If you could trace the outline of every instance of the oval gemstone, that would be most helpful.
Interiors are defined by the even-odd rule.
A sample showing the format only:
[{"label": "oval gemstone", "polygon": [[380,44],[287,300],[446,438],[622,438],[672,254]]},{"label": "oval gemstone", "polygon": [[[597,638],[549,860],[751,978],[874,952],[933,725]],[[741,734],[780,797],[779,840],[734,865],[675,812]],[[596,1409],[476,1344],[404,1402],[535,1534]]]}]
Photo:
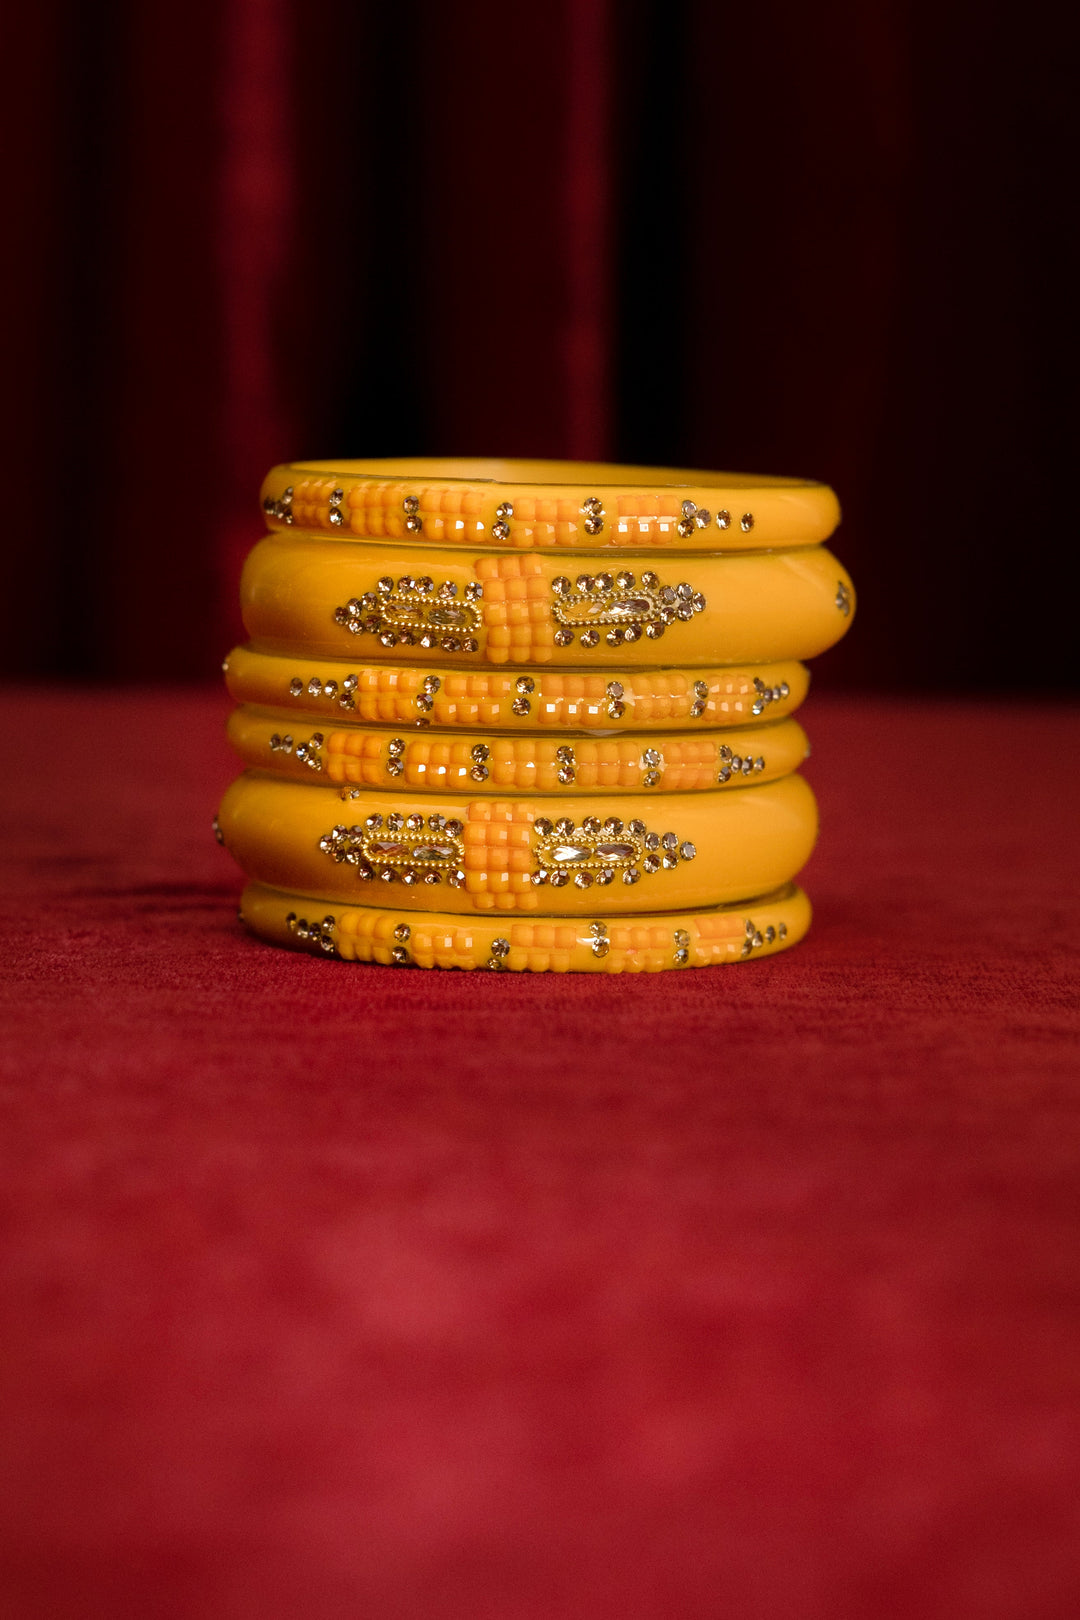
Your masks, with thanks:
[{"label": "oval gemstone", "polygon": [[437,861],[453,859],[457,858],[457,850],[453,845],[430,843],[414,847],[411,852],[412,858],[417,861]]},{"label": "oval gemstone", "polygon": [[618,618],[640,618],[648,616],[652,609],[652,604],[648,599],[639,597],[618,598],[607,606],[607,612]]},{"label": "oval gemstone", "polygon": [[375,840],[368,845],[367,853],[375,858],[384,859],[397,858],[405,855],[406,851],[405,845],[399,841],[385,840]]},{"label": "oval gemstone", "polygon": [[453,607],[434,607],[428,610],[427,617],[429,623],[438,627],[461,628],[468,628],[471,623],[471,618],[467,611],[461,608]]},{"label": "oval gemstone", "polygon": [[596,847],[596,855],[607,861],[619,861],[631,859],[635,856],[636,852],[635,846],[627,843],[614,841],[600,844]]},{"label": "oval gemstone", "polygon": [[557,845],[550,853],[550,858],[558,864],[567,864],[588,859],[593,852],[591,847],[566,843]]}]

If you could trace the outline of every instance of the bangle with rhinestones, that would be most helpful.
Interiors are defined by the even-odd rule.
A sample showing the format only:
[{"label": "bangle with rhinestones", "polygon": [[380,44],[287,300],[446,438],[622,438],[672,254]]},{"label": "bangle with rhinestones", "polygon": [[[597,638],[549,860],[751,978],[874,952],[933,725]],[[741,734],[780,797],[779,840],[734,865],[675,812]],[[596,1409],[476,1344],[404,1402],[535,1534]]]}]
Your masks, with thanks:
[{"label": "bangle with rhinestones", "polygon": [[321,900],[252,883],[242,893],[240,918],[253,934],[269,942],[351,962],[422,967],[544,972],[645,972],[735,963],[774,954],[799,942],[809,926],[810,908],[805,892],[791,884],[749,901],[658,916],[645,913],[606,918],[467,919],[432,911],[403,911],[389,893],[387,905],[336,905],[331,912]]},{"label": "bangle with rhinestones", "polygon": [[840,564],[823,546],[743,555],[634,559],[635,568],[609,567],[604,557],[577,558],[589,571],[564,574],[562,559],[547,552],[469,557],[447,549],[429,549],[412,559],[401,545],[307,539],[286,532],[266,538],[254,548],[245,565],[241,594],[246,628],[269,651],[305,650],[308,655],[348,657],[351,647],[366,660],[378,661],[408,648],[411,656],[468,664],[640,665],[757,662],[812,657],[840,639],[850,623],[854,588]]},{"label": "bangle with rhinestones", "polygon": [[613,723],[635,730],[741,726],[764,717],[775,719],[791,714],[805,699],[809,678],[806,666],[793,660],[748,667],[644,668],[585,672],[537,667],[526,672],[513,669],[456,670],[444,665],[363,664],[266,653],[244,646],[232,649],[224,664],[228,689],[234,700],[287,711],[293,718],[287,729],[295,733],[298,726],[321,730],[345,717],[394,726],[549,731],[610,728]]},{"label": "bangle with rhinestones", "polygon": [[309,894],[371,902],[379,885],[394,886],[395,905],[419,907],[437,897],[440,910],[471,912],[492,910],[580,914],[598,906],[603,912],[665,910],[723,904],[777,887],[795,877],[813,847],[818,817],[811,789],[798,774],[732,792],[716,791],[664,795],[616,793],[567,800],[474,798],[366,790],[354,805],[344,805],[333,788],[248,771],[228,788],[218,816],[222,839],[250,879]]},{"label": "bangle with rhinestones", "polygon": [[402,460],[295,463],[274,468],[263,483],[262,504],[269,524],[335,535],[530,549],[609,547],[720,551],[813,545],[830,537],[840,520],[836,495],[825,485],[805,480],[597,463]]},{"label": "bangle with rhinestones", "polygon": [[240,706],[228,721],[229,739],[245,764],[307,781],[313,776],[340,787],[344,800],[355,800],[367,788],[463,793],[639,791],[690,791],[776,779],[798,768],[807,755],[807,737],[795,719],[759,723],[739,730],[636,734],[622,731],[599,738],[584,732],[547,736],[533,732],[514,735],[405,730],[335,722],[333,728],[297,726],[293,713]]}]

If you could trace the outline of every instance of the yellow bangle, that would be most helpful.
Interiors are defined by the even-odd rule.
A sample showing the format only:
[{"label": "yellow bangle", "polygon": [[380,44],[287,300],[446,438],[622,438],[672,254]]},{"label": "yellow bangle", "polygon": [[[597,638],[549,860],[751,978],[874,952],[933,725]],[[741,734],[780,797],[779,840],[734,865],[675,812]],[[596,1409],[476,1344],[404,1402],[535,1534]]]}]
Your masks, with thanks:
[{"label": "yellow bangle", "polygon": [[794,719],[730,730],[693,733],[624,733],[605,736],[577,735],[447,733],[431,730],[401,732],[338,723],[334,730],[297,727],[295,714],[243,706],[233,711],[228,723],[228,737],[245,764],[307,781],[315,775],[344,789],[342,799],[356,798],[366,788],[465,793],[632,791],[694,791],[779,778],[797,769],[808,753],[805,733]]},{"label": "yellow bangle", "polygon": [[292,730],[305,719],[332,722],[343,715],[388,725],[547,730],[607,729],[613,721],[635,729],[742,725],[766,715],[775,719],[793,712],[804,700],[810,678],[804,665],[793,660],[743,668],[643,669],[583,673],[539,668],[527,673],[501,670],[456,670],[443,666],[362,665],[265,653],[245,646],[230,651],[224,665],[229,692],[235,700],[276,708],[285,704],[296,717]]},{"label": "yellow bangle", "polygon": [[838,641],[850,624],[854,595],[850,578],[830,552],[820,546],[742,556],[635,559],[636,569],[608,568],[604,557],[576,558],[590,569],[572,577],[562,572],[562,560],[547,553],[490,555],[469,559],[449,549],[410,554],[401,546],[305,539],[282,533],[265,538],[248,556],[241,589],[245,626],[267,651],[302,649],[309,655],[346,656],[349,645],[359,641],[365,659],[382,660],[394,647],[409,647],[416,658],[434,650],[454,662],[501,664],[586,663],[609,666],[655,663],[662,637],[664,661],[682,665],[806,659]]},{"label": "yellow bangle", "polygon": [[260,939],[354,962],[472,970],[621,973],[728,964],[774,954],[801,941],[810,923],[810,904],[802,890],[789,884],[751,901],[664,915],[636,915],[589,921],[583,919],[465,920],[448,914],[348,905],[328,914],[320,900],[254,883],[242,893],[240,920]]},{"label": "yellow bangle", "polygon": [[430,544],[494,545],[525,549],[613,547],[718,551],[813,545],[831,536],[839,521],[839,504],[831,489],[815,481],[600,463],[405,459],[382,461],[320,461],[276,466],[262,484],[263,508],[271,524],[363,538],[420,539]]},{"label": "yellow bangle", "polygon": [[369,790],[347,824],[338,794],[320,786],[247,771],[227,789],[219,814],[220,835],[250,879],[279,888],[334,899],[356,899],[380,882],[393,886],[395,905],[416,910],[437,886],[441,910],[464,912],[495,909],[573,913],[697,909],[763,893],[790,881],[808,858],[817,830],[816,806],[808,785],[797,775],[734,792],[669,794],[659,801],[637,793],[578,798],[566,807],[546,801],[416,797]]}]

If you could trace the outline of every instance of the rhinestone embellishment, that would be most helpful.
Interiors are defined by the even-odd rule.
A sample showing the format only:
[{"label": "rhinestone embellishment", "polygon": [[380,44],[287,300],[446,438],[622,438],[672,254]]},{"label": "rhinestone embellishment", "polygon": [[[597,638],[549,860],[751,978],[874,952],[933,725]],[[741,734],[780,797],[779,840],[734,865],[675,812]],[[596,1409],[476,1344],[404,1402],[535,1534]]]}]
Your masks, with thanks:
[{"label": "rhinestone embellishment", "polygon": [[659,835],[648,830],[638,818],[625,825],[615,817],[601,823],[597,817],[586,817],[580,824],[565,816],[554,822],[548,817],[539,817],[533,825],[538,839],[533,851],[537,867],[532,879],[535,886],[549,883],[557,889],[572,881],[577,888],[590,888],[594,882],[604,887],[619,877],[629,885],[662,868],[670,870],[695,858],[698,850],[690,841],[680,841],[674,831]]},{"label": "rhinestone embellishment", "polygon": [[410,534],[420,534],[423,529],[423,521],[419,514],[419,499],[414,494],[404,497],[402,504],[405,515],[405,529]]},{"label": "rhinestone embellishment", "polygon": [[692,500],[684,500],[681,505],[681,515],[676,527],[676,531],[681,538],[689,538],[694,534],[695,530],[708,528],[712,522],[712,512],[705,508],[699,508]]},{"label": "rhinestone embellishment", "polygon": [[783,942],[786,938],[788,931],[786,923],[781,922],[775,928],[771,925],[763,930],[758,929],[751,919],[746,919],[743,940],[740,955],[744,959],[750,956],[753,950],[762,948],[765,944],[772,944],[777,941]]},{"label": "rhinestone embellishment", "polygon": [[285,920],[290,935],[309,944],[316,950],[328,955],[336,955],[336,946],[332,935],[336,925],[334,915],[327,915],[320,921],[310,921],[290,911]]},{"label": "rhinestone embellishment", "polygon": [[759,677],[754,677],[754,687],[756,696],[750,712],[755,716],[761,715],[770,704],[783,700],[790,696],[790,687],[786,681],[772,687],[767,686]]},{"label": "rhinestone embellishment", "polygon": [[397,880],[407,885],[421,881],[432,886],[445,881],[455,888],[464,884],[462,823],[455,820],[447,821],[437,814],[425,818],[417,812],[406,817],[394,812],[385,818],[374,812],[364,823],[348,827],[339,823],[318,841],[318,849],[337,863],[353,866],[362,881],[378,878],[387,883]]},{"label": "rhinestone embellishment", "polygon": [[295,521],[293,509],[294,486],[288,486],[279,497],[267,496],[263,502],[263,509],[267,516],[291,526]]},{"label": "rhinestone embellishment", "polygon": [[591,536],[595,536],[603,532],[605,513],[601,499],[596,496],[590,496],[583,501],[581,511],[585,521],[583,525],[586,533]]},{"label": "rhinestone embellishment", "polygon": [[565,575],[552,581],[552,613],[556,628],[554,638],[558,646],[570,646],[578,633],[582,648],[591,649],[599,644],[603,629],[605,642],[611,647],[638,640],[643,633],[656,640],[676,621],[688,621],[706,608],[706,598],[687,582],[664,586],[652,571],[643,572],[639,583],[631,572],[623,570],[616,578],[606,572],[596,576],[580,574],[573,584]]},{"label": "rhinestone embellishment", "polygon": [[405,645],[436,646],[451,652],[479,650],[476,635],[482,621],[477,601],[482,595],[482,584],[468,584],[459,601],[457,584],[447,581],[436,588],[434,581],[427,577],[402,576],[396,583],[389,576],[379,579],[376,589],[335,608],[333,621],[354,635],[369,633],[375,635],[384,646]]},{"label": "rhinestone embellishment", "polygon": [[275,732],[269,738],[269,748],[271,752],[280,752],[293,755],[296,760],[316,772],[321,772],[323,768],[321,752],[324,742],[323,733],[314,732],[307,741],[296,745],[294,751],[294,740],[291,734],[281,735]]}]

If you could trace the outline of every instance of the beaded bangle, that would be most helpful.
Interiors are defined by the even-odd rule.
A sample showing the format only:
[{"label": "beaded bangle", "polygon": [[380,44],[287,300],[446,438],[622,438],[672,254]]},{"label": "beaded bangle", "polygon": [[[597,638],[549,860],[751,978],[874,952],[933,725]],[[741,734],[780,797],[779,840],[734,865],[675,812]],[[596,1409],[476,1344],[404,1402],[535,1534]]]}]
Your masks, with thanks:
[{"label": "beaded bangle", "polygon": [[496,545],[524,549],[611,547],[721,551],[812,545],[828,538],[839,524],[839,505],[831,489],[815,481],[597,463],[405,459],[382,461],[320,461],[274,467],[262,486],[263,507],[270,524],[365,538],[416,539],[432,544]]},{"label": "beaded bangle", "polygon": [[394,647],[409,647],[423,661],[432,650],[454,662],[500,664],[574,663],[586,655],[588,663],[609,667],[655,663],[661,637],[665,661],[683,665],[809,658],[839,640],[850,623],[854,599],[852,581],[825,547],[720,557],[649,559],[637,570],[606,570],[601,556],[587,559],[595,570],[572,577],[561,572],[561,560],[548,554],[505,554],[468,558],[447,549],[422,552],[423,575],[413,576],[406,548],[368,543],[308,540],[281,533],[263,540],[248,557],[240,590],[248,634],[272,652],[304,647],[308,655],[343,656],[359,640],[365,659],[382,660]]},{"label": "beaded bangle", "polygon": [[438,886],[440,909],[457,912],[509,910],[578,913],[694,909],[766,892],[790,881],[808,858],[817,831],[816,805],[807,783],[797,775],[733,792],[669,794],[661,802],[637,793],[577,798],[567,807],[541,799],[510,800],[421,797],[369,791],[352,807],[355,820],[345,822],[338,793],[319,786],[247,771],[227,789],[219,814],[219,834],[251,880],[328,899],[359,899],[377,883],[394,884],[395,905],[417,910]]},{"label": "beaded bangle", "polygon": [[503,971],[621,973],[728,964],[773,954],[800,942],[809,927],[810,906],[804,891],[790,884],[750,901],[658,916],[633,915],[590,921],[584,919],[464,920],[447,914],[348,904],[328,914],[322,901],[253,883],[246,888],[241,899],[240,920],[260,939],[352,962]]},{"label": "beaded bangle", "polygon": [[346,716],[388,725],[515,729],[519,731],[608,729],[613,722],[635,729],[742,725],[766,715],[773,719],[792,713],[805,699],[810,677],[803,664],[791,660],[746,668],[649,669],[589,672],[536,669],[526,673],[502,670],[454,670],[444,666],[360,665],[266,653],[239,646],[224,661],[228,689],[235,700],[276,708],[285,705],[296,718],[286,730],[310,720],[317,730]]},{"label": "beaded bangle", "polygon": [[695,791],[753,780],[774,780],[798,768],[808,753],[805,733],[794,719],[732,730],[677,733],[577,735],[445,733],[432,730],[402,732],[349,725],[324,730],[295,727],[295,714],[239,707],[227,723],[230,742],[247,765],[310,781],[312,774],[344,788],[343,800],[367,788],[466,793],[632,791]]}]

